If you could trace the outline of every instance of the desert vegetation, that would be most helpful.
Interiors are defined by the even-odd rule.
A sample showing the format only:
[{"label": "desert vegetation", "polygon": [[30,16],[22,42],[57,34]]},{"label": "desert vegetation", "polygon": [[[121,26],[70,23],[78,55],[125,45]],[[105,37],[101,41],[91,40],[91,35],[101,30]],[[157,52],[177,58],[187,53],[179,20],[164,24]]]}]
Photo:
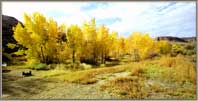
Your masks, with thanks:
[{"label": "desert vegetation", "polygon": [[[122,37],[115,31],[111,31],[107,26],[103,25],[97,26],[95,19],[91,19],[90,21],[84,21],[81,26],[77,25],[70,25],[64,24],[58,25],[56,21],[51,18],[47,18],[41,13],[36,12],[31,15],[24,13],[24,23],[18,23],[13,29],[14,33],[13,36],[17,43],[8,43],[7,46],[11,49],[17,48],[18,50],[9,54],[5,54],[10,61],[3,67],[3,92],[4,96],[3,99],[99,99],[178,99],[196,99],[196,42],[176,42],[165,40],[160,40],[150,37],[149,33],[134,32],[128,37]],[[24,78],[21,74],[25,71],[31,71],[32,75]]]}]

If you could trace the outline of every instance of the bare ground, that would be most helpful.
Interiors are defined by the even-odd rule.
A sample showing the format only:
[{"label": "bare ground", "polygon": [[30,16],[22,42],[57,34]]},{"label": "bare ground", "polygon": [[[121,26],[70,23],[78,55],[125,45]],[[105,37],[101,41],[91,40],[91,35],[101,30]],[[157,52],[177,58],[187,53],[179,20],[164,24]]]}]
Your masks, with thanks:
[{"label": "bare ground", "polygon": [[97,76],[98,82],[91,84],[86,85],[80,84],[70,83],[56,80],[52,80],[41,78],[38,75],[45,72],[41,71],[33,71],[34,76],[28,77],[22,77],[21,74],[22,71],[28,71],[28,69],[14,69],[10,71],[12,72],[4,73],[3,74],[3,99],[119,99],[119,97],[106,91],[100,89],[100,86],[110,80],[117,77],[129,75],[129,72],[125,72],[110,74],[105,74],[99,75]]}]

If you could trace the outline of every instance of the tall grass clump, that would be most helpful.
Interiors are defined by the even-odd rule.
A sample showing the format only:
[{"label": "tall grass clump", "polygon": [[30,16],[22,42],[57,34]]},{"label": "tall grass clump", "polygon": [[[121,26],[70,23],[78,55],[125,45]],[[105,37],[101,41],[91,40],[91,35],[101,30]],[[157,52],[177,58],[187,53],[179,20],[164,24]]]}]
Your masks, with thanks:
[{"label": "tall grass clump", "polygon": [[162,56],[160,60],[160,65],[167,67],[173,67],[175,65],[176,61],[176,59],[167,55],[166,56]]},{"label": "tall grass clump", "polygon": [[195,83],[196,83],[196,76],[195,63],[191,62],[189,59],[182,55],[177,55],[176,57],[172,57],[166,56],[162,57],[160,61],[160,66],[161,64],[162,68],[168,67],[172,68],[168,71],[170,72],[166,72],[166,76],[171,76],[169,75],[173,76],[169,78],[172,79],[173,79],[177,81],[184,82],[189,81]]},{"label": "tall grass clump", "polygon": [[196,83],[196,76],[195,63],[191,62],[184,57],[184,56],[179,55],[175,58],[176,60],[176,64],[175,66],[176,70],[175,68],[176,75],[176,79],[183,82],[186,81],[190,81],[194,83]]},{"label": "tall grass clump", "polygon": [[141,75],[144,71],[144,65],[140,64],[137,64],[133,66],[130,71],[131,71],[131,76],[141,76]]},{"label": "tall grass clump", "polygon": [[145,83],[143,79],[142,78],[128,77],[118,77],[120,78],[116,78],[105,84],[105,85],[102,86],[101,85],[102,89],[106,89],[110,91],[111,93],[115,93],[119,95],[121,96],[119,97],[126,98],[139,99],[146,98],[148,95],[148,91],[145,87]]}]

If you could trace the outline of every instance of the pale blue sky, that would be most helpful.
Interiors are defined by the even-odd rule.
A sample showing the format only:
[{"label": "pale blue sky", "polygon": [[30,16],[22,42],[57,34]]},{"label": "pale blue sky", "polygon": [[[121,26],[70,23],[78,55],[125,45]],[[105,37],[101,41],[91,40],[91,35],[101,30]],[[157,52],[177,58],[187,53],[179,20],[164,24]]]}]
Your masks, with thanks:
[{"label": "pale blue sky", "polygon": [[196,36],[196,2],[187,2],[181,1],[173,2],[175,1],[169,2],[131,2],[101,2],[43,2],[7,2],[3,1],[2,4],[2,13],[6,15],[12,16],[23,22],[23,13],[25,12],[31,14],[36,11],[43,13],[46,17],[51,17],[58,22],[58,24],[64,23],[67,25],[73,24],[77,24],[81,26],[84,20],[90,20],[91,18],[95,18],[98,25],[104,24],[112,31],[117,31],[120,36],[129,36],[133,32],[137,32],[150,33],[151,37],[162,36],[170,36],[187,37]]}]

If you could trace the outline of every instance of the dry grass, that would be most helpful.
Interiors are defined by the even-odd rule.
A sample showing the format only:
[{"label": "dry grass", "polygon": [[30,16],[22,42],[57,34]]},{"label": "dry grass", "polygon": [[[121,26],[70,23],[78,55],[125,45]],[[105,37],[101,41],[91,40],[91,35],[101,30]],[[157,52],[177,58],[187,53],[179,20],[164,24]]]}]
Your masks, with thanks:
[{"label": "dry grass", "polygon": [[131,68],[131,76],[141,76],[141,75],[144,71],[144,66],[143,68],[142,64],[137,64],[135,67]]},{"label": "dry grass", "polygon": [[119,67],[110,67],[98,68],[86,70],[76,71],[68,72],[61,75],[57,75],[55,74],[60,74],[59,71],[52,73],[54,75],[50,75],[47,77],[53,78],[57,78],[57,79],[65,81],[74,83],[87,84],[91,84],[97,82],[97,79],[94,77],[97,75],[109,73],[113,73],[120,72],[124,71],[126,68],[122,68],[122,66],[117,66]]},{"label": "dry grass", "polygon": [[28,69],[30,67],[26,65],[21,65],[17,66],[13,65],[11,66],[7,66],[2,68],[11,69]]},{"label": "dry grass", "polygon": [[50,77],[57,78],[57,79],[69,82],[85,84],[93,83],[97,82],[96,75],[121,72],[127,71],[131,72],[131,76],[137,76],[142,77],[140,76],[146,75],[148,78],[159,79],[167,81],[177,81],[181,82],[188,81],[195,83],[196,81],[195,63],[190,62],[188,58],[181,56],[174,57],[166,56],[162,56],[164,57],[157,59],[159,60],[148,60],[140,62],[130,63],[131,64],[120,65],[112,67],[92,68],[92,69],[76,71],[69,72],[65,72],[58,69],[57,71],[54,71],[50,73],[45,73],[49,75],[47,76]]},{"label": "dry grass", "polygon": [[[111,73],[116,73],[121,72],[128,71],[132,72],[132,75],[138,75],[143,72],[143,67],[138,63],[132,63],[130,64],[122,65],[111,67],[95,68],[87,70],[75,71],[67,72],[67,73],[63,71],[64,72],[59,72],[59,70],[49,73],[46,74],[48,74],[47,77],[56,79],[60,80],[74,83],[87,84],[93,83],[97,82],[96,75],[101,75]],[[61,75],[57,75],[59,74],[61,73]]]},{"label": "dry grass", "polygon": [[46,71],[47,73],[40,74],[42,75],[40,76],[46,78],[51,77],[58,76],[66,74],[72,71],[59,70],[55,70],[57,69],[53,70]]},{"label": "dry grass", "polygon": [[161,66],[170,67],[172,67],[176,65],[176,59],[169,56],[163,56],[160,60],[159,62]]},{"label": "dry grass", "polygon": [[137,78],[136,76],[132,76],[130,77],[123,77],[117,78],[102,86],[102,89],[108,89],[111,93],[115,93],[119,95],[120,95],[120,97],[124,98],[141,99],[146,97],[147,95],[148,97],[148,92],[145,87],[144,84],[144,80],[141,78]]},{"label": "dry grass", "polygon": [[[195,67],[196,67],[195,63],[191,62],[190,59],[181,55],[176,56],[178,57],[168,57],[166,56],[161,58],[161,60],[159,60],[160,65],[163,67],[170,67],[173,69],[169,69],[171,70],[165,74],[168,76],[172,75],[175,80],[183,82],[188,81],[195,83],[196,83],[196,72]],[[168,73],[172,73],[173,74],[168,74]]]},{"label": "dry grass", "polygon": [[[127,77],[121,78],[117,78],[102,86],[102,89],[106,89],[113,93],[119,94],[120,96],[125,98],[140,99],[161,98],[167,98],[164,96],[169,96],[169,98],[182,99],[192,99],[196,98],[196,74],[195,65],[189,58],[184,56],[178,55],[177,57],[163,56],[164,57],[157,59],[159,60],[148,60],[137,63],[136,63],[125,65],[127,71],[131,71],[131,75]],[[154,83],[148,87],[146,87],[146,82],[148,82],[147,80],[159,81]]]}]

